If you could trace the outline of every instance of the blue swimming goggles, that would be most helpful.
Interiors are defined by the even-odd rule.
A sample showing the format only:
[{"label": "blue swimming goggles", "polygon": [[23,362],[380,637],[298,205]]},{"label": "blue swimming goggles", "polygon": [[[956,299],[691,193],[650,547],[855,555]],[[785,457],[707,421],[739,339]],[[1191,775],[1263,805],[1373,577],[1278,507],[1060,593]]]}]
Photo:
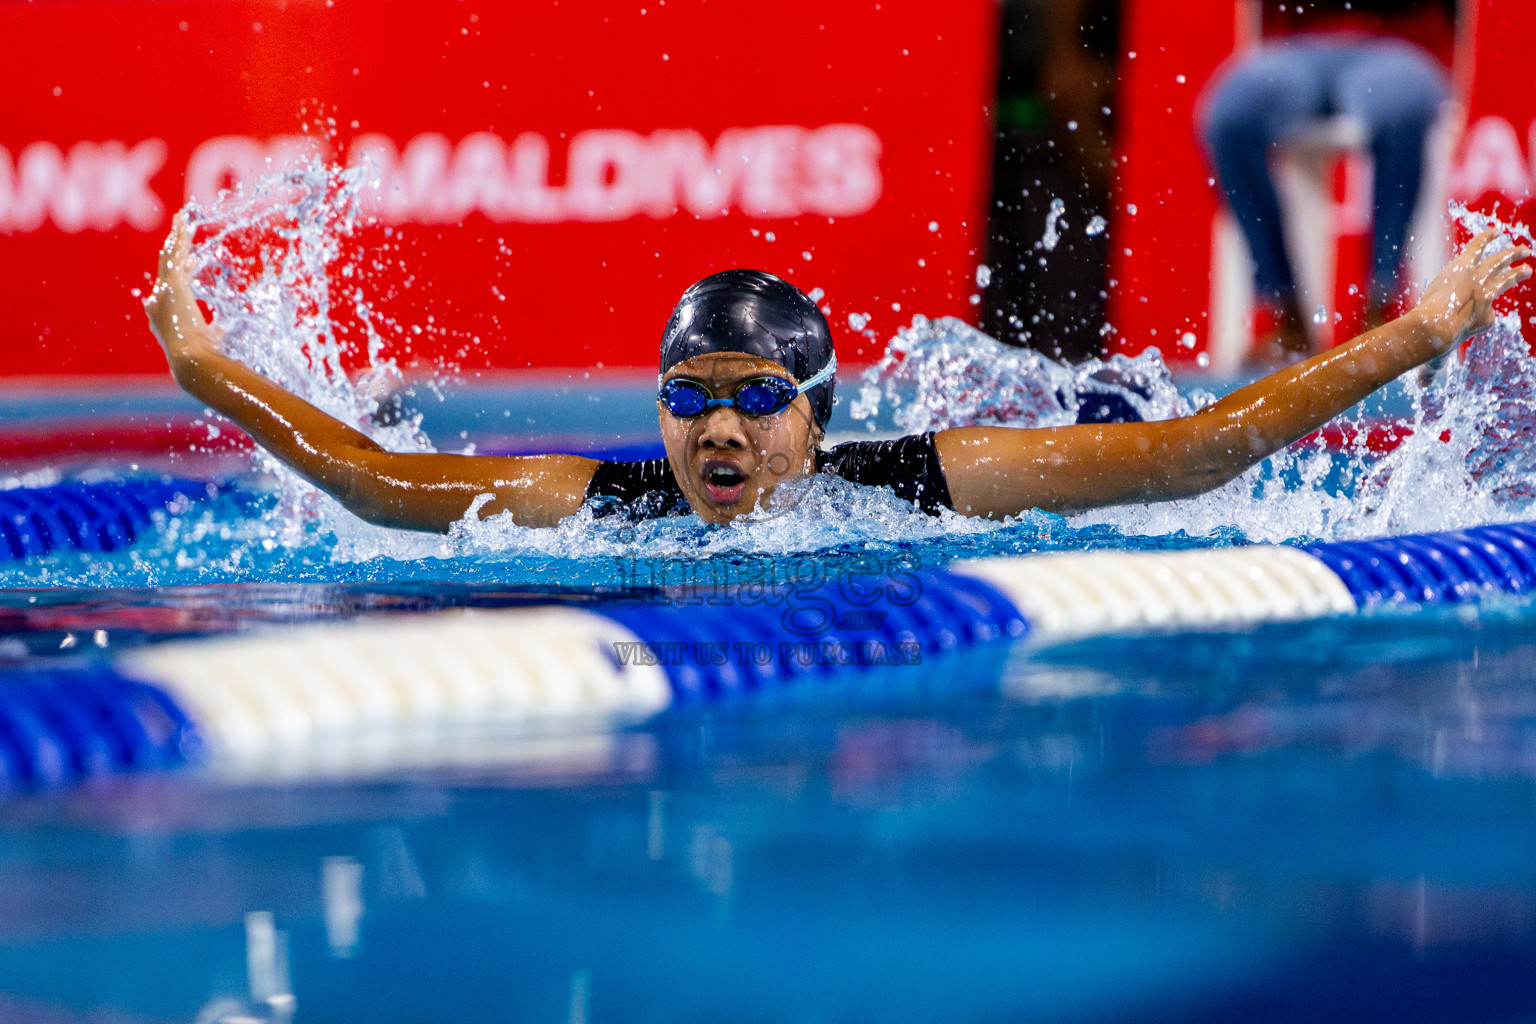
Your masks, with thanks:
[{"label": "blue swimming goggles", "polygon": [[769,375],[748,378],[737,384],[730,398],[715,398],[705,384],[686,378],[675,378],[660,384],[659,400],[672,415],[681,418],[697,417],[718,406],[734,407],[745,415],[756,418],[775,415],[789,406],[797,396],[829,380],[836,370],[836,359],[834,355],[825,367],[799,386],[785,378]]}]

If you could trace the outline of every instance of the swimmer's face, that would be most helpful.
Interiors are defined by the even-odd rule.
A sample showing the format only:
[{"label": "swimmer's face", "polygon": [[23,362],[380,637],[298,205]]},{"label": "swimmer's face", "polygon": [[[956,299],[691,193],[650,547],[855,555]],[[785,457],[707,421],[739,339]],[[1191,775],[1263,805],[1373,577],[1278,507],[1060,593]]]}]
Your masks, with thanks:
[{"label": "swimmer's face", "polygon": [[[695,512],[709,523],[724,523],[753,510],[760,502],[765,505],[781,481],[814,471],[813,447],[818,433],[808,399],[800,394],[789,407],[768,417],[749,417],[733,407],[717,406],[694,418],[675,417],[658,401],[661,432],[672,471]],[[737,385],[749,378],[768,375],[795,380],[783,366],[758,357],[739,353],[707,353],[679,363],[666,372],[664,380],[680,377],[700,382],[717,398],[732,397]]]}]

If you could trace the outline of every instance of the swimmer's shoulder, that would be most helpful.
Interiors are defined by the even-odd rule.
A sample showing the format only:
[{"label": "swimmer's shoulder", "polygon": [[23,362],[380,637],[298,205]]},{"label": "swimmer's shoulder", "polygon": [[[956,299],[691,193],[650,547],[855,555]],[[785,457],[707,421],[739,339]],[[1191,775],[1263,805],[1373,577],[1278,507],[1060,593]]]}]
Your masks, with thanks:
[{"label": "swimmer's shoulder", "polygon": [[636,518],[651,518],[690,511],[691,507],[677,482],[667,458],[626,461],[597,461],[585,493],[586,501],[600,514],[624,513]]},{"label": "swimmer's shoulder", "polygon": [[861,485],[887,488],[931,515],[953,507],[948,486],[935,444],[933,432],[892,439],[844,442],[827,451],[817,453],[817,469]]}]

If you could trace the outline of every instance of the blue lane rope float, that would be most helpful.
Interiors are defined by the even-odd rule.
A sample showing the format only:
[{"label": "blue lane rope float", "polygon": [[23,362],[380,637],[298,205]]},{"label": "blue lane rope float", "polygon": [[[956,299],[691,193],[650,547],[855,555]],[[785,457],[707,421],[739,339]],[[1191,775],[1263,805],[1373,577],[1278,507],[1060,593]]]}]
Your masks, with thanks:
[{"label": "blue lane rope float", "polygon": [[1303,549],[1320,560],[1346,584],[1360,605],[1466,603],[1496,591],[1520,596],[1536,591],[1536,524],[1488,525],[1459,531],[1307,546]]},{"label": "blue lane rope float", "polygon": [[136,478],[92,483],[69,481],[45,487],[0,490],[0,560],[27,558],[65,549],[96,553],[116,551],[133,544],[154,525],[154,516],[181,502],[189,507],[210,498],[218,489],[202,481],[167,478]]},{"label": "blue lane rope float", "polygon": [[946,653],[1127,631],[1212,628],[1356,613],[1363,609],[1466,603],[1494,594],[1536,594],[1536,524],[1513,524],[1414,536],[1300,546],[1262,545],[1168,552],[1094,551],[960,562],[945,570],[861,577],[799,588],[678,591],[657,599],[389,615],[257,633],[169,641],[129,651],[107,664],[0,671],[0,785],[14,789],[47,788],[94,777],[198,762],[234,778],[291,778],[454,762],[476,739],[504,745],[509,727],[518,736],[606,733],[676,706],[762,702],[864,678],[879,682],[878,668],[921,661],[937,672]]},{"label": "blue lane rope float", "polygon": [[109,666],[97,665],[65,669],[25,669],[0,675],[0,784],[9,789],[48,788],[106,775],[176,767],[198,757],[199,742],[193,725],[178,705],[159,688],[126,677]]},{"label": "blue lane rope float", "polygon": [[754,692],[846,677],[849,673],[918,662],[925,656],[1024,636],[1028,625],[1016,607],[995,588],[980,580],[938,572],[918,572],[899,577],[860,577],[855,584],[836,582],[803,589],[783,588],[745,600],[728,594],[693,595],[686,606],[664,595],[654,604],[599,606],[594,611],[632,631],[640,643],[628,657],[663,667],[677,704],[749,699]]}]

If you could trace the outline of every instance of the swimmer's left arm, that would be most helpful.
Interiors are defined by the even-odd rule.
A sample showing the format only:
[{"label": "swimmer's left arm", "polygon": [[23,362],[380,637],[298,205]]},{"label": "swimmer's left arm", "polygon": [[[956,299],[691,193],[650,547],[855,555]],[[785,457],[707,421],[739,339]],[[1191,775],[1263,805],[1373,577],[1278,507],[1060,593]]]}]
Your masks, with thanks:
[{"label": "swimmer's left arm", "polygon": [[1268,456],[1303,437],[1408,370],[1450,350],[1493,323],[1492,301],[1531,275],[1531,266],[1517,263],[1532,253],[1518,246],[1485,256],[1495,232],[1479,235],[1435,278],[1411,312],[1347,343],[1239,389],[1193,416],[1143,423],[1075,425],[1051,429],[961,428],[940,432],[934,439],[955,508],[964,514],[999,518],[1033,508],[1063,513],[1116,504],[1167,500],[1199,494],[1224,484]]}]

